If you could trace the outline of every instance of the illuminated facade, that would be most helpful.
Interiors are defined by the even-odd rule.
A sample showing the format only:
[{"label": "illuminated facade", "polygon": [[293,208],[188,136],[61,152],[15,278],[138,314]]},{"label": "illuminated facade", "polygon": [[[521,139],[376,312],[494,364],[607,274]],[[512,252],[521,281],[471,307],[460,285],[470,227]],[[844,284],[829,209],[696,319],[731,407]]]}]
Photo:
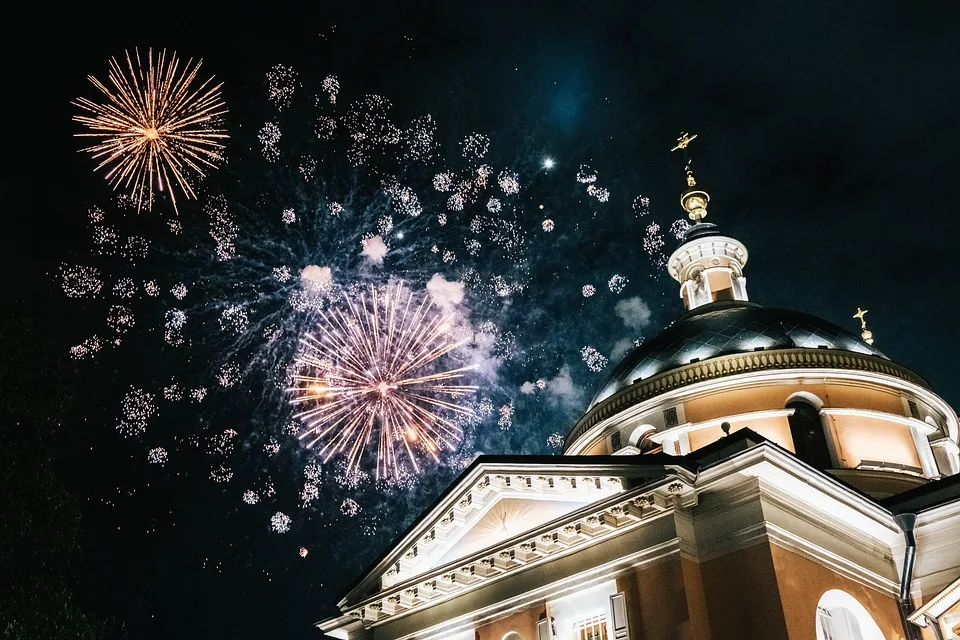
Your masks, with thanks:
[{"label": "illuminated facade", "polygon": [[[355,640],[628,640],[783,638],[810,640],[960,639],[960,455],[957,414],[920,376],[882,355],[864,325],[862,339],[817,317],[749,302],[744,274],[748,254],[745,246],[704,221],[709,195],[698,189],[687,161],[688,188],[680,201],[695,222],[667,264],[687,311],[659,335],[636,348],[614,370],[568,436],[563,456],[482,456],[339,601],[341,615],[316,625],[330,636]],[[692,137],[683,136],[677,148],[685,150]]]}]

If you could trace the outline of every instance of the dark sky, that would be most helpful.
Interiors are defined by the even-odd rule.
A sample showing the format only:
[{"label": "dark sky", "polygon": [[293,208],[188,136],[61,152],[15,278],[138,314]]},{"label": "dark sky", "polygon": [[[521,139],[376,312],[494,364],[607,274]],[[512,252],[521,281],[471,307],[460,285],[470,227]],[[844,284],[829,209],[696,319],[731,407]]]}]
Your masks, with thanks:
[{"label": "dark sky", "polygon": [[[315,512],[290,541],[263,531],[262,515],[239,514],[220,487],[152,475],[121,444],[104,416],[117,407],[116,382],[136,373],[135,357],[81,367],[64,356],[83,335],[53,276],[58,265],[76,254],[87,208],[110,194],[79,147],[70,99],[91,94],[86,75],[104,75],[107,59],[129,48],[165,47],[204,59],[204,69],[224,81],[232,134],[260,127],[264,74],[277,62],[292,66],[314,88],[330,73],[354,96],[375,92],[390,97],[402,119],[430,112],[443,129],[460,134],[486,132],[503,158],[556,157],[568,188],[579,164],[588,163],[623,192],[610,199],[626,210],[635,194],[646,193],[666,223],[679,216],[680,160],[667,152],[681,129],[701,134],[693,149],[698,179],[711,193],[710,218],[751,250],[746,273],[752,301],[803,310],[855,331],[855,308],[867,308],[878,348],[925,377],[948,402],[959,403],[955,259],[959,232],[957,196],[960,84],[960,13],[954,3],[763,1],[735,3],[677,1],[585,2],[405,2],[293,3],[277,0],[251,5],[170,2],[107,8],[82,2],[40,7],[21,22],[30,41],[7,54],[3,106],[6,150],[0,192],[3,221],[4,298],[40,340],[38,356],[21,364],[31,376],[56,376],[73,402],[55,440],[59,475],[83,506],[82,561],[77,592],[84,608],[124,620],[132,637],[319,637],[308,624],[331,613],[339,591],[444,485],[450,474],[422,484],[375,535],[360,537],[339,519]],[[652,275],[649,261],[622,259],[605,238],[640,245],[644,226],[615,229],[583,220],[568,265],[586,275],[610,263],[638,284],[661,326],[681,312],[674,282]],[[576,295],[556,312],[557,342],[567,327],[593,322]],[[516,435],[485,443],[488,454],[535,450],[533,438]],[[532,428],[542,449],[543,434],[571,426],[576,412],[561,426]],[[546,197],[554,209],[574,208],[560,191]],[[316,550],[303,562],[293,553],[300,544]],[[590,395],[599,378],[577,378]]]}]

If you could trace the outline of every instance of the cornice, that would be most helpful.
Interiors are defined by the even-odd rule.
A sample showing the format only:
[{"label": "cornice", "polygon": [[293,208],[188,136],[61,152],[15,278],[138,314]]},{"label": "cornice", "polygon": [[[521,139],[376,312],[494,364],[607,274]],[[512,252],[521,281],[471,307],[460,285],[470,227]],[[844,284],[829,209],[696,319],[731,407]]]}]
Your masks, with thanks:
[{"label": "cornice", "polygon": [[721,257],[736,261],[742,267],[746,265],[748,258],[748,253],[745,245],[738,240],[727,236],[715,235],[709,235],[693,238],[685,242],[672,253],[668,260],[668,272],[673,279],[682,282],[687,278],[689,267],[695,263],[706,258]]},{"label": "cornice", "polygon": [[766,522],[764,527],[766,539],[773,543],[798,555],[808,558],[825,566],[840,575],[891,596],[897,596],[899,592],[899,582],[868,569],[844,557],[774,524]]},{"label": "cornice", "polygon": [[910,383],[932,392],[930,385],[921,377],[912,371],[894,362],[875,356],[840,350],[800,348],[793,348],[733,354],[711,358],[701,362],[692,363],[663,372],[644,380],[639,380],[592,407],[576,424],[566,438],[565,452],[585,434],[598,424],[637,404],[691,385],[738,375],[773,370],[796,370],[815,369],[855,371],[883,375]]},{"label": "cornice", "polygon": [[346,615],[363,622],[365,626],[378,624],[395,617],[409,614],[476,589],[535,565],[554,560],[590,545],[631,530],[677,507],[689,507],[696,503],[696,493],[690,481],[676,472],[665,478],[614,496],[527,532],[510,540],[383,590],[345,610]]},{"label": "cornice", "polygon": [[792,454],[769,442],[763,442],[729,460],[699,471],[696,485],[699,491],[706,491],[723,484],[729,476],[736,472],[755,477],[762,481],[760,488],[765,498],[774,499],[779,506],[788,508],[795,516],[819,521],[829,505],[834,504],[843,510],[830,514],[855,532],[854,536],[862,540],[867,536],[888,547],[900,540],[900,533],[889,511],[867,496],[856,491],[829,475],[815,470]]},{"label": "cornice", "polygon": [[919,626],[926,626],[921,619],[924,617],[931,617],[937,619],[951,607],[960,602],[960,579],[958,579],[951,584],[910,615],[908,619]]},{"label": "cornice", "polygon": [[[506,489],[508,493],[525,492],[531,497],[546,499],[566,493],[566,499],[583,500],[596,500],[622,490],[621,481],[652,477],[630,458],[623,458],[622,462],[612,463],[584,458],[582,463],[570,463],[571,457],[558,458],[555,465],[542,462],[500,462],[482,463],[469,470],[451,486],[447,493],[421,516],[402,537],[393,544],[390,551],[377,561],[337,604],[344,611],[374,591],[382,591],[384,578],[390,586],[409,577],[417,564],[418,546],[426,548],[434,546],[463,526],[470,515]],[[402,571],[387,575],[399,565]]]}]

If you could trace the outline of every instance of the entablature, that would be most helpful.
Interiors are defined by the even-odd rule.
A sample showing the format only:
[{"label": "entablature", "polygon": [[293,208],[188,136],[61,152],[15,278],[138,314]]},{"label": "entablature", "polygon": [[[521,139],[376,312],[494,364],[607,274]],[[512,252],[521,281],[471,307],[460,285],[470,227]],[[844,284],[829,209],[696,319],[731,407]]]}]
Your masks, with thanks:
[{"label": "entablature", "polygon": [[408,614],[484,586],[493,581],[574,552],[582,548],[628,531],[676,507],[689,508],[697,501],[692,484],[693,476],[684,469],[675,469],[666,476],[631,490],[616,494],[499,544],[407,580],[400,581],[344,609],[345,614],[368,625],[375,625],[397,616]]}]

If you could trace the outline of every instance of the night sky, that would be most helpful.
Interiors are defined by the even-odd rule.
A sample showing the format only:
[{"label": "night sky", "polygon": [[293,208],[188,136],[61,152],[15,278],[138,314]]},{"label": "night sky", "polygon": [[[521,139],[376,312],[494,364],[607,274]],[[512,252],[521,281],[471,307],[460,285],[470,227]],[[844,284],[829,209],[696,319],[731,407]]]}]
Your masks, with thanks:
[{"label": "night sky", "polygon": [[[547,439],[570,429],[613,364],[592,372],[580,353],[588,345],[609,359],[628,340],[648,338],[683,312],[676,286],[643,243],[655,221],[670,253],[677,242],[668,229],[681,216],[682,158],[669,152],[681,130],[700,134],[691,147],[698,183],[712,194],[708,220],[748,246],[747,282],[751,301],[813,313],[856,333],[855,310],[863,306],[878,349],[922,375],[953,406],[960,402],[956,344],[957,154],[960,138],[960,12],[953,3],[781,2],[433,3],[293,3],[277,0],[254,7],[172,2],[155,5],[39,7],[21,24],[44,34],[5,56],[5,168],[0,175],[0,209],[3,219],[2,422],[0,426],[3,536],[15,541],[0,557],[2,581],[0,619],[55,619],[58,602],[131,638],[321,637],[311,623],[331,615],[343,589],[441,492],[476,453],[558,453]],[[71,359],[69,349],[103,327],[111,294],[79,301],[63,295],[60,266],[92,263],[88,211],[100,206],[122,231],[150,239],[152,256],[136,266],[114,260],[112,277],[157,278],[163,287],[193,276],[192,317],[215,323],[225,301],[251,300],[251,319],[269,295],[253,281],[299,250],[355,280],[384,279],[391,268],[421,288],[434,272],[455,281],[469,263],[484,277],[508,272],[525,286],[505,296],[466,293],[473,323],[494,322],[497,340],[480,386],[496,406],[514,405],[510,428],[497,426],[497,412],[472,429],[458,451],[402,487],[345,484],[327,464],[317,498],[304,507],[299,496],[312,455],[284,432],[291,410],[266,391],[268,370],[251,373],[234,389],[212,391],[204,404],[162,402],[142,438],[124,438],[115,428],[129,387],[159,390],[169,379],[209,380],[216,353],[239,343],[235,335],[191,325],[193,348],[163,345],[164,298],[138,306],[137,324],[119,347],[85,360]],[[444,228],[414,226],[378,272],[357,262],[355,244],[338,254],[339,236],[314,238],[332,244],[320,258],[312,246],[289,249],[279,216],[285,202],[308,203],[312,194],[296,176],[296,159],[318,147],[313,127],[323,78],[339,80],[338,103],[321,107],[337,118],[365,95],[385,96],[400,127],[427,113],[435,119],[439,160],[424,168],[384,159],[417,190],[426,211],[416,224],[432,224],[446,197],[430,188],[432,175],[444,168],[466,166],[459,142],[475,132],[489,136],[488,164],[517,174],[521,192],[508,198],[495,183]],[[164,200],[148,212],[123,211],[78,138],[71,99],[95,95],[86,75],[105,77],[108,59],[135,47],[175,50],[224,82],[228,162],[203,181],[199,201],[183,204],[178,218]],[[502,216],[523,232],[522,252],[493,241],[471,258],[456,235],[493,195],[504,201]],[[238,213],[243,261],[211,260],[206,200],[222,193]],[[342,159],[348,142],[333,143],[316,173],[361,202],[383,176],[368,168],[355,177]],[[280,63],[297,72],[295,103],[280,113],[267,99],[267,72]],[[265,164],[255,136],[267,121],[283,130],[280,161]],[[239,432],[231,452],[211,457],[211,438],[230,427]],[[240,495],[268,477],[277,495],[248,506]],[[443,263],[429,252],[433,233],[458,251],[458,262]],[[280,510],[293,519],[289,533],[272,532],[269,517]],[[165,465],[147,463],[147,449],[162,443],[171,458]],[[111,637],[112,631],[66,631],[62,637]],[[209,479],[219,464],[233,473],[228,483]],[[620,293],[607,286],[614,273],[630,281]],[[165,224],[178,219],[184,231],[173,239]],[[521,391],[537,378],[548,382],[546,390]],[[606,202],[586,190],[591,185],[610,191]],[[279,454],[264,453],[271,440],[281,444]],[[267,354],[283,367],[283,348]],[[596,183],[576,178],[595,171]]]}]

